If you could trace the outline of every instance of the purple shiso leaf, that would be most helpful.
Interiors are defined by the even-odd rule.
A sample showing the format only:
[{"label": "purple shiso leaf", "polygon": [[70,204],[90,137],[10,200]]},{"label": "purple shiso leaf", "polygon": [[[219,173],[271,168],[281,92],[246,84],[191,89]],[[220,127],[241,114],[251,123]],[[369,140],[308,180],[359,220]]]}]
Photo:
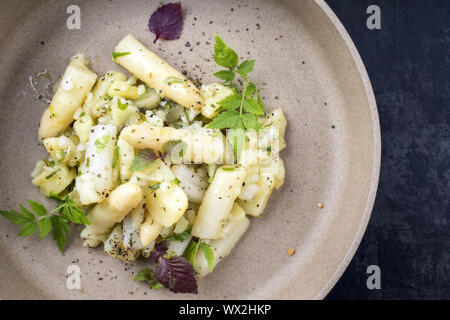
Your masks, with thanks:
[{"label": "purple shiso leaf", "polygon": [[177,38],[180,34],[183,26],[183,22],[182,7],[180,3],[170,3],[160,7],[151,15],[148,26],[150,31],[156,35],[156,37],[153,43],[155,43],[159,38],[168,40],[172,40]]},{"label": "purple shiso leaf", "polygon": [[171,291],[175,293],[198,293],[198,288],[197,283],[195,277],[195,272],[193,267],[190,262],[186,259],[179,256],[175,256],[170,258],[166,258],[163,256],[161,256],[160,263],[156,270],[155,275],[157,280],[167,288]]},{"label": "purple shiso leaf", "polygon": [[165,287],[175,293],[197,293],[198,289],[193,266],[187,259],[179,256],[167,257],[166,254],[168,249],[166,241],[164,241],[156,244],[154,249],[151,254],[152,259],[160,262],[155,271],[155,278]]}]

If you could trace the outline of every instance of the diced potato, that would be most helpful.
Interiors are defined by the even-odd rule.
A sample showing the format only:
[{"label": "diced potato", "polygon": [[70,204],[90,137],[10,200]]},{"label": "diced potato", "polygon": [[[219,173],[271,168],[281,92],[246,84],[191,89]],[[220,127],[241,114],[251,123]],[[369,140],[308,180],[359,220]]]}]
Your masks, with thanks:
[{"label": "diced potato", "polygon": [[154,109],[158,107],[161,101],[161,99],[159,95],[155,90],[151,88],[147,88],[145,93],[144,93],[134,100],[133,103],[140,108],[145,108],[149,110]]},{"label": "diced potato", "polygon": [[150,243],[155,241],[159,235],[163,227],[159,222],[152,218],[152,217],[151,213],[147,210],[145,214],[145,219],[143,223],[141,224],[140,229],[140,238],[141,244],[145,247],[149,245]]},{"label": "diced potato", "polygon": [[80,140],[81,143],[85,144],[88,142],[91,128],[95,125],[92,119],[89,115],[82,115],[84,116],[80,116],[75,122],[74,121],[73,128],[75,132],[78,136]]},{"label": "diced potato", "polygon": [[136,172],[133,173],[129,181],[133,181],[144,187],[148,187],[159,184],[164,181],[171,182],[175,181],[176,177],[175,176],[168,165],[163,162],[160,158],[157,158],[150,167],[145,170]]},{"label": "diced potato", "polygon": [[74,166],[78,163],[74,158],[76,151],[76,147],[74,143],[70,139],[65,136],[60,136],[53,138],[48,138],[43,140],[43,143],[47,151],[51,156],[53,160],[57,163],[63,164],[67,164],[70,166]]},{"label": "diced potato", "polygon": [[147,207],[153,219],[160,223],[162,225],[167,227],[176,223],[183,215],[188,206],[188,198],[182,189],[174,182],[163,181],[157,190],[152,190],[148,189],[146,195]]},{"label": "diced potato", "polygon": [[219,238],[223,235],[223,231],[235,200],[240,193],[246,173],[245,167],[241,166],[227,166],[221,167],[217,170],[213,180],[208,188],[206,193],[200,206],[192,230],[192,235],[204,239],[215,239]]},{"label": "diced potato", "polygon": [[130,84],[126,81],[117,80],[112,83],[111,84],[108,89],[108,95],[111,96],[117,96],[117,95],[126,99],[137,99],[139,96],[138,89],[137,87]]},{"label": "diced potato", "polygon": [[[230,218],[225,228],[225,232],[223,237],[216,240],[209,241],[209,246],[212,250],[214,254],[214,267],[224,258],[228,255],[241,237],[247,229],[250,223],[249,219],[245,216],[245,212],[236,204],[235,204],[231,213]],[[202,249],[200,247],[194,261],[193,265],[196,272],[202,277],[206,275],[210,272],[209,266]]]},{"label": "diced potato", "polygon": [[76,175],[76,169],[67,167],[68,166],[60,164],[53,167],[43,167],[41,172],[33,178],[32,183],[40,187],[41,192],[44,196],[48,197],[52,194],[58,194],[65,190],[73,180]]},{"label": "diced potato", "polygon": [[203,99],[204,103],[202,110],[202,115],[210,119],[214,118],[217,114],[217,110],[221,107],[217,103],[224,99],[228,96],[233,94],[233,90],[230,88],[223,85],[219,83],[213,83],[211,84],[202,85],[200,89],[200,93]]},{"label": "diced potato", "polygon": [[275,178],[271,175],[267,175],[261,174],[257,183],[259,188],[259,191],[253,199],[253,200],[249,201],[238,199],[238,203],[244,210],[248,214],[257,217],[261,215],[267,203],[269,197],[272,192],[275,185]]},{"label": "diced potato", "polygon": [[84,104],[83,105],[83,109],[86,113],[88,115],[94,119],[96,119],[100,117],[106,113],[109,107],[109,103],[108,90],[111,85],[116,81],[125,81],[126,79],[125,74],[119,72],[113,71],[108,71],[105,75],[98,80],[92,92],[88,96]]},{"label": "diced potato", "polygon": [[286,147],[286,144],[284,139],[285,131],[287,125],[287,121],[281,108],[274,110],[270,112],[260,121],[263,127],[267,130],[271,127],[273,127],[278,131],[279,135],[279,150],[277,151],[280,151]]},{"label": "diced potato", "polygon": [[208,183],[203,179],[191,168],[184,165],[173,165],[171,168],[175,176],[179,179],[181,187],[188,197],[189,201],[200,204],[206,192],[207,186],[208,188]]},{"label": "diced potato", "polygon": [[[112,123],[119,129],[125,124],[130,117],[138,111],[137,107],[134,106],[128,103],[126,100],[115,97],[112,101],[111,111]],[[120,102],[120,108],[119,105],[119,100]]]}]

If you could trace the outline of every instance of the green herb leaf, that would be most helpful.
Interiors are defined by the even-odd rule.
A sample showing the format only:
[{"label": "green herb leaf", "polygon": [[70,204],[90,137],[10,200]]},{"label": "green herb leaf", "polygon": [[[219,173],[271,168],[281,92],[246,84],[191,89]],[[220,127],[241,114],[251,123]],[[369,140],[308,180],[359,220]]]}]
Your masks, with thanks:
[{"label": "green herb leaf", "polygon": [[222,167],[222,170],[225,171],[233,171],[236,169],[233,167]]},{"label": "green herb leaf", "polygon": [[110,139],[111,138],[110,135],[105,135],[95,141],[95,145],[97,149],[97,152],[99,152],[99,150],[103,150],[106,146]]},{"label": "green herb leaf", "polygon": [[238,161],[240,160],[240,156],[243,149],[245,145],[246,135],[244,130],[240,128],[236,128],[236,129],[229,130],[227,134],[227,139],[233,147],[234,151],[235,154]]},{"label": "green herb leaf", "polygon": [[199,245],[200,245],[199,241],[191,240],[191,241],[186,249],[185,253],[185,257],[193,266],[195,258],[195,257],[198,251]]},{"label": "green herb leaf", "polygon": [[263,112],[265,111],[265,105],[262,98],[261,98],[259,94],[257,96],[257,102]]},{"label": "green herb leaf", "polygon": [[46,217],[43,217],[43,218],[39,220],[39,226],[40,238],[44,238],[50,231],[52,226],[50,218]]},{"label": "green herb leaf", "polygon": [[257,61],[253,60],[245,60],[247,61],[243,61],[239,66],[237,71],[243,78],[247,78],[248,73],[252,71],[255,63]]},{"label": "green herb leaf", "polygon": [[37,224],[35,221],[24,224],[23,226],[19,231],[18,235],[22,237],[25,237],[30,235],[34,233],[37,229]]},{"label": "green herb leaf", "polygon": [[53,177],[56,173],[60,171],[60,169],[58,169],[56,170],[44,178],[48,180],[49,179]]},{"label": "green herb leaf", "polygon": [[129,169],[131,172],[142,171],[150,167],[154,162],[156,158],[156,156],[153,151],[154,150],[148,149],[143,149],[138,152],[134,158],[131,164]]},{"label": "green herb leaf", "polygon": [[160,183],[158,183],[153,185],[152,185],[148,188],[151,190],[156,190],[160,188]]},{"label": "green herb leaf", "polygon": [[249,83],[246,89],[245,93],[245,97],[252,97],[252,96],[257,90],[256,85],[254,83],[250,82]]},{"label": "green herb leaf", "polygon": [[250,129],[258,131],[258,130],[262,128],[261,124],[258,121],[255,115],[248,113],[242,115],[242,121],[246,129]]},{"label": "green herb leaf", "polygon": [[189,237],[191,233],[191,229],[187,229],[181,233],[175,233],[171,234],[164,238],[167,240],[172,239],[176,241],[184,241],[189,238]]},{"label": "green herb leaf", "polygon": [[227,82],[227,83],[231,83],[234,80],[235,76],[235,72],[230,70],[222,70],[212,74],[216,77]]},{"label": "green herb leaf", "polygon": [[163,82],[164,82],[170,85],[172,83],[182,83],[186,82],[186,80],[181,78],[175,77],[168,77],[163,80]]},{"label": "green herb leaf", "polygon": [[230,110],[221,113],[209,123],[207,127],[210,128],[221,129],[234,127],[233,126],[239,121],[240,117],[240,113],[234,110]]},{"label": "green herb leaf", "polygon": [[119,158],[120,149],[119,146],[116,145],[114,148],[114,151],[112,163],[112,168],[116,168],[115,167]]},{"label": "green herb leaf", "polygon": [[45,216],[48,214],[47,210],[43,205],[39,203],[34,201],[28,200],[28,202],[30,206],[34,213],[35,213],[39,216]]},{"label": "green herb leaf", "polygon": [[34,221],[34,216],[33,219],[30,219],[24,216],[17,212],[18,211],[12,210],[8,211],[0,210],[0,215],[1,215],[10,221],[12,224],[17,225],[21,225],[29,222]]},{"label": "green herb leaf", "polygon": [[91,224],[84,211],[77,207],[76,203],[72,200],[66,197],[62,202],[63,203],[59,206],[60,210],[60,211],[63,215],[63,217],[69,221],[73,222],[77,224],[82,224],[87,225]]},{"label": "green herb leaf", "polygon": [[201,242],[200,245],[209,266],[210,272],[212,272],[214,267],[214,254],[213,250],[209,247],[209,245],[203,242]]},{"label": "green herb leaf", "polygon": [[35,217],[30,211],[20,204],[19,203],[20,210],[22,215],[30,221],[35,221]]},{"label": "green herb leaf", "polygon": [[171,161],[175,163],[179,163],[183,160],[187,150],[187,145],[184,141],[180,140],[170,140],[163,144],[162,149],[164,156],[170,158]]},{"label": "green herb leaf", "polygon": [[214,59],[217,64],[228,69],[233,70],[236,66],[238,62],[238,56],[234,50],[227,46],[223,40],[217,35],[215,35],[215,41],[214,50],[215,54]]},{"label": "green herb leaf", "polygon": [[261,107],[254,99],[250,98],[246,98],[244,101],[244,104],[243,104],[245,111],[256,115],[262,115],[264,114],[264,110]]},{"label": "green herb leaf", "polygon": [[68,228],[67,221],[62,217],[58,215],[54,215],[50,218],[53,229],[53,237],[57,244],[59,249],[62,253],[64,252],[67,241],[66,235],[70,233]]},{"label": "green herb leaf", "polygon": [[218,102],[217,103],[222,109],[227,110],[232,110],[240,107],[241,102],[242,98],[239,94],[235,93],[226,97]]},{"label": "green herb leaf", "polygon": [[125,56],[130,54],[130,52],[112,52],[112,56],[114,60],[115,59],[118,57]]},{"label": "green herb leaf", "polygon": [[123,111],[127,109],[128,108],[128,104],[126,103],[122,103],[121,99],[119,99],[121,98],[117,99],[117,107],[121,110]]},{"label": "green herb leaf", "polygon": [[151,289],[156,290],[157,290],[163,287],[163,285],[157,280],[155,276],[154,271],[148,268],[145,268],[140,271],[139,272],[133,279],[135,282],[139,281],[143,281],[148,283]]}]

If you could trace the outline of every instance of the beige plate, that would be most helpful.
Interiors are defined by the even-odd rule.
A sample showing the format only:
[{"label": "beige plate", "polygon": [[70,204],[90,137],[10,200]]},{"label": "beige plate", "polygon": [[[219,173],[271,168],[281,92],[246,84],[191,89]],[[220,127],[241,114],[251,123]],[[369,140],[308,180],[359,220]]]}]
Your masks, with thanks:
[{"label": "beige plate", "polygon": [[[111,62],[111,53],[116,43],[130,32],[173,65],[206,82],[214,81],[213,72],[218,70],[211,58],[213,50],[213,31],[217,33],[245,59],[251,57],[257,60],[252,80],[263,87],[267,109],[282,107],[289,121],[287,133],[288,148],[282,152],[286,167],[286,184],[272,195],[262,219],[253,219],[250,228],[230,255],[216,268],[215,273],[200,281],[199,295],[174,295],[164,289],[153,293],[142,284],[133,283],[129,277],[145,264],[141,260],[128,266],[106,256],[101,248],[89,251],[81,247],[78,231],[70,236],[68,250],[61,256],[51,236],[40,241],[37,235],[22,239],[17,236],[17,228],[0,219],[0,298],[134,299],[139,298],[163,299],[184,298],[217,299],[281,298],[298,299],[323,298],[337,281],[354,255],[368,222],[376,193],[380,161],[380,134],[376,103],[365,68],[348,34],[328,6],[322,0],[272,1],[183,1],[185,21],[181,38],[175,41],[159,41],[153,45],[154,36],[146,29],[149,17],[160,1],[81,1],[81,30],[70,30],[66,28],[67,8],[74,1],[3,1],[0,16],[0,73],[2,113],[0,121],[0,139],[2,154],[0,160],[1,208],[15,208],[27,199],[43,201],[37,188],[31,185],[30,174],[36,161],[46,154],[37,143],[38,121],[47,104],[36,99],[29,82],[29,76],[46,69],[54,76],[63,72],[70,56],[80,51],[91,57],[93,69],[99,73],[120,68]],[[67,290],[66,285],[66,270],[71,263],[80,266],[82,290]],[[293,257],[287,254],[288,248],[296,248]],[[325,204],[322,209],[317,208],[319,202]]]}]

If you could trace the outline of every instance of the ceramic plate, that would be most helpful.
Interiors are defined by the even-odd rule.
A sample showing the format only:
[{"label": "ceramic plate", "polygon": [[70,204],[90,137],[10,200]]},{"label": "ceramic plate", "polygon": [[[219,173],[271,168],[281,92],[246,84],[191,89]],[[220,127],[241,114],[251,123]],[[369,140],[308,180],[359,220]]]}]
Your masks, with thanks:
[{"label": "ceramic plate", "polygon": [[[91,67],[99,74],[111,69],[120,70],[111,60],[111,52],[120,39],[130,32],[175,67],[206,83],[216,81],[212,75],[217,69],[212,59],[214,31],[218,34],[245,59],[250,57],[257,60],[252,78],[263,89],[267,109],[282,107],[288,120],[286,138],[288,146],[281,154],[286,166],[286,182],[282,188],[273,193],[261,219],[252,219],[248,230],[232,253],[216,268],[214,273],[201,280],[198,295],[175,295],[165,290],[154,292],[130,279],[146,262],[141,260],[128,265],[108,257],[101,248],[90,250],[82,248],[78,230],[70,235],[67,251],[62,256],[50,236],[40,241],[37,235],[19,239],[16,227],[0,219],[0,298],[109,299],[162,299],[185,298],[214,299],[308,299],[325,297],[346,268],[357,248],[369,219],[377,188],[380,159],[380,135],[376,103],[366,71],[356,49],[342,25],[326,4],[320,0],[274,1],[182,1],[185,19],[183,32],[178,40],[153,43],[154,35],[148,31],[147,24],[151,13],[160,5],[160,1],[81,1],[81,30],[71,30],[66,27],[67,9],[72,1],[9,1],[2,1],[0,37],[0,73],[2,113],[0,120],[0,179],[1,183],[0,202],[2,208],[14,208],[28,199],[43,201],[38,189],[31,184],[30,175],[36,161],[45,155],[44,148],[38,145],[37,132],[40,118],[47,105],[37,98],[28,78],[46,69],[52,78],[62,74],[70,56],[82,51],[91,61]],[[77,265],[81,271],[81,290],[69,290],[66,286],[67,267]],[[295,247],[295,255],[289,256],[287,251]]]}]

